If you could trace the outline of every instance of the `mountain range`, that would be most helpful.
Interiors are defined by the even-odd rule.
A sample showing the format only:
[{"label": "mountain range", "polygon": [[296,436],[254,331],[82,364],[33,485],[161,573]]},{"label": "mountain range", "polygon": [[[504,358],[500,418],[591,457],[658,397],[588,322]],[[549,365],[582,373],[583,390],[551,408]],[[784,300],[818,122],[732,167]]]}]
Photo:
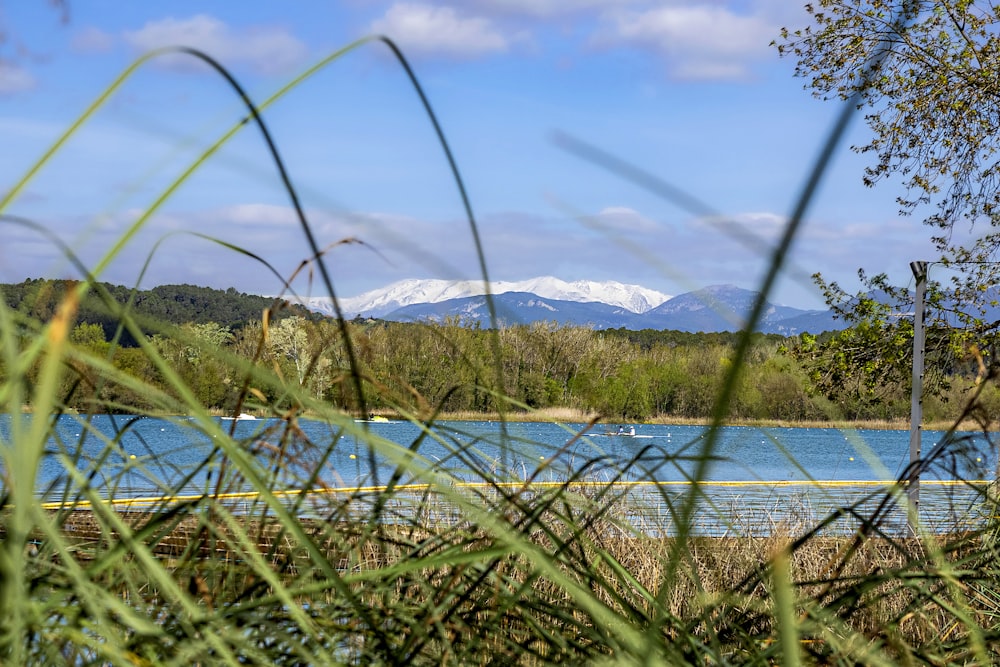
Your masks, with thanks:
[{"label": "mountain range", "polygon": [[[518,282],[496,282],[491,285],[497,317],[501,324],[508,325],[545,321],[602,329],[610,328],[675,330],[690,332],[738,331],[742,328],[759,293],[729,285],[715,285],[673,297],[641,286],[610,282],[577,281],[571,283],[548,276]],[[468,324],[478,323],[489,327],[490,319],[483,281],[413,280],[403,281],[353,297],[340,299],[341,308],[348,318],[359,316],[398,321],[441,321],[449,317]],[[844,328],[831,311],[805,310],[768,303],[756,329],[764,333],[792,335],[808,331],[814,333]],[[301,299],[302,304],[316,312],[333,313],[330,298]]]},{"label": "mountain range", "polygon": [[[603,282],[583,281],[568,282],[552,277],[541,277],[520,281],[496,281],[491,284],[491,292],[495,295],[514,292],[530,293],[542,298],[576,302],[594,302],[617,306],[636,313],[643,313],[670,299],[669,295],[637,285],[628,285],[612,281]],[[434,279],[411,279],[397,282],[383,288],[339,300],[345,313],[360,314],[370,317],[383,317],[402,307],[417,304],[436,303],[469,297],[481,296],[486,293],[484,281],[454,281]],[[316,304],[321,311],[324,299],[320,299]],[[329,299],[324,300],[329,306]]]}]

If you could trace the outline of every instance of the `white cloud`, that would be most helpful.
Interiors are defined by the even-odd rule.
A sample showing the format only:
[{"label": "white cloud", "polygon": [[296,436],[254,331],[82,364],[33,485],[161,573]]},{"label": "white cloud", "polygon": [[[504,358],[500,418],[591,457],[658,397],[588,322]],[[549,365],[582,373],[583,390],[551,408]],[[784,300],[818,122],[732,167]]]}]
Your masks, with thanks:
[{"label": "white cloud", "polygon": [[750,77],[754,63],[773,54],[769,44],[791,13],[776,0],[751,0],[747,2],[690,0],[469,0],[459,3],[442,0],[424,0],[415,2],[398,2],[390,7],[384,16],[370,25],[370,31],[386,34],[401,44],[407,53],[465,57],[508,52],[514,43],[526,43],[538,47],[538,32],[550,26],[565,34],[588,35],[591,46],[609,48],[634,47],[662,57],[670,77],[689,80],[738,80]]},{"label": "white cloud", "polygon": [[562,16],[590,11],[635,4],[640,0],[473,0],[468,4],[473,4],[487,10],[498,13],[539,17],[547,17]]},{"label": "white cloud", "polygon": [[768,212],[744,212],[729,216],[700,218],[694,222],[698,226],[715,228],[737,239],[757,238],[761,243],[778,238],[784,230],[788,220],[786,216]]},{"label": "white cloud", "polygon": [[[568,224],[563,218],[511,213],[484,217],[479,225],[492,278],[515,281],[548,274],[567,279],[616,280],[676,293],[725,282],[756,289],[770,261],[769,251],[749,248],[726,232],[689,219],[680,224],[625,229],[608,221],[647,221],[642,211],[611,205],[591,215],[606,224],[596,230],[585,224]],[[282,204],[245,203],[204,209],[160,213],[130,242],[129,251],[120,254],[100,279],[119,284],[135,283],[152,251],[152,261],[143,279],[144,286],[182,282],[268,294],[280,292],[280,281],[249,256],[179,231],[196,231],[228,241],[266,259],[286,279],[310,254],[291,208]],[[346,214],[310,209],[309,218],[321,247],[333,246],[324,258],[341,294],[355,294],[405,278],[426,277],[475,279],[480,273],[467,225],[460,220],[434,221],[380,213]],[[803,229],[783,273],[783,283],[803,292],[811,289],[810,274],[817,271],[853,290],[853,272],[859,265],[908,275],[907,262],[914,258],[927,257],[925,240],[914,233],[912,221],[857,221],[847,226],[811,219]],[[0,269],[10,282],[37,275],[76,275],[54,244],[30,229],[7,225],[8,242],[0,248]],[[108,218],[76,217],[58,220],[53,229],[91,267],[137,217],[139,210],[127,210]],[[766,238],[785,221],[782,216],[766,212],[738,214],[731,218]],[[335,245],[348,236],[358,238],[363,244]],[[793,303],[776,295],[773,300],[802,305],[800,294]]]},{"label": "white cloud", "polygon": [[651,231],[657,229],[658,225],[654,221],[631,208],[622,206],[610,206],[602,209],[595,217],[598,222],[610,230],[621,231]]},{"label": "white cloud", "polygon": [[248,203],[229,206],[209,213],[207,217],[213,217],[224,221],[228,224],[257,227],[262,226],[276,226],[285,227],[298,225],[298,220],[294,209],[288,206],[257,203]]},{"label": "white cloud", "polygon": [[82,53],[104,53],[110,51],[114,44],[114,37],[110,34],[94,26],[90,26],[77,31],[74,35],[71,41],[71,46],[74,51]]},{"label": "white cloud", "polygon": [[[301,63],[307,55],[307,47],[283,27],[265,26],[234,28],[211,16],[200,14],[187,19],[168,18],[149,22],[139,30],[124,32],[124,39],[132,47],[143,52],[166,46],[187,46],[203,51],[227,66],[243,65],[264,75],[286,73]],[[177,58],[157,60],[172,67],[189,68],[194,64],[190,58]]]},{"label": "white cloud", "polygon": [[466,57],[507,52],[511,42],[492,21],[481,17],[461,16],[451,7],[412,3],[398,3],[389,8],[385,15],[371,24],[372,32],[384,34],[396,41],[406,53]]},{"label": "white cloud", "polygon": [[669,73],[677,78],[696,79],[736,79],[748,76],[750,63],[769,54],[769,42],[777,32],[776,26],[757,15],[739,15],[723,7],[698,5],[657,7],[643,11],[622,10],[605,13],[605,28],[594,39],[595,44],[616,46],[629,45],[652,50],[665,57]]},{"label": "white cloud", "polygon": [[26,70],[13,63],[0,60],[0,95],[11,95],[28,90],[33,89],[36,84],[35,78]]}]

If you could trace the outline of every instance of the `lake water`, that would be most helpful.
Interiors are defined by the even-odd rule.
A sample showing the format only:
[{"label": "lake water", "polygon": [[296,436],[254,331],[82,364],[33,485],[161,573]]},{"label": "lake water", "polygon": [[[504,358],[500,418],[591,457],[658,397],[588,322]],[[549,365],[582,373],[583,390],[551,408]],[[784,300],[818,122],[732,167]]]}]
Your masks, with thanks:
[{"label": "lake water", "polygon": [[[586,481],[622,480],[633,484],[638,523],[661,526],[669,519],[671,499],[681,499],[706,453],[712,454],[703,476],[704,532],[760,532],[774,529],[777,523],[809,524],[836,508],[859,502],[866,513],[883,497],[885,483],[902,475],[909,461],[909,435],[906,431],[736,427],[722,427],[711,452],[706,451],[708,429],[699,426],[635,425],[635,437],[615,435],[617,428],[601,425],[582,433],[583,425],[557,425],[544,423],[442,422],[429,435],[410,422],[350,424],[343,427],[301,419],[292,439],[281,420],[221,421],[217,424],[264,458],[285,448],[285,485],[293,487],[318,469],[318,480],[331,487],[349,487],[386,481],[394,468],[389,462],[408,448],[416,452],[417,468],[445,473],[453,480],[474,482],[486,476],[512,480],[562,481],[571,476]],[[213,453],[213,440],[187,419],[160,419],[97,415],[86,426],[79,417],[61,416],[38,475],[36,489],[47,500],[64,496],[70,464],[106,496],[122,497],[154,495],[168,489],[195,494],[205,492],[223,457]],[[997,467],[996,448],[981,434],[962,434],[921,478],[921,514],[927,524],[943,529],[981,516],[978,493],[960,480],[993,480]],[[930,455],[944,434],[923,432],[923,454]],[[11,415],[1,415],[0,440],[10,447]],[[369,451],[360,428],[386,443],[376,454]],[[719,515],[740,517],[741,526],[717,525]],[[905,525],[905,513],[891,519]],[[402,481],[421,481],[419,476],[406,476]]]}]

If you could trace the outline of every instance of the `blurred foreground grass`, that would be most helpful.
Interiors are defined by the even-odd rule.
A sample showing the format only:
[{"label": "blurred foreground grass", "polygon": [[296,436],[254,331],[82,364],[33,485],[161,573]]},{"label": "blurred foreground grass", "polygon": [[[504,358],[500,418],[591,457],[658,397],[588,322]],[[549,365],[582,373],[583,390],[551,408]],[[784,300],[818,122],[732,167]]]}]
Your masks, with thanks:
[{"label": "blurred foreground grass", "polygon": [[[601,472],[606,484],[592,484],[592,462],[584,462],[559,485],[533,485],[514,470],[479,466],[468,447],[435,431],[436,405],[416,415],[395,404],[397,413],[422,428],[413,442],[390,443],[353,421],[353,414],[367,414],[365,397],[381,392],[348,357],[335,370],[354,402],[352,412],[320,402],[296,379],[209,347],[200,350],[244,378],[237,412],[248,409],[274,420],[264,435],[249,443],[208,412],[152,344],[141,346],[144,356],[171,387],[164,393],[70,340],[76,300],[86,290],[100,291],[99,273],[123,246],[117,244],[97,266],[78,266],[81,281],[47,322],[0,306],[0,402],[10,418],[0,444],[4,477],[0,508],[0,657],[4,664],[248,664],[271,665],[358,664],[733,663],[912,664],[987,663],[996,660],[1000,580],[992,489],[981,491],[984,520],[972,529],[904,536],[885,531],[885,513],[845,508],[829,519],[852,524],[848,537],[829,537],[808,527],[777,527],[768,538],[692,536],[693,508],[701,501],[697,482],[680,498],[661,496],[670,509],[669,537],[654,537],[631,524],[614,481],[625,475],[641,481],[651,476],[638,464]],[[142,416],[187,415],[184,426],[215,445],[201,461],[162,480],[163,500],[131,513],[102,501],[131,468],[105,469],[134,420],[124,419],[116,436],[93,430],[91,415],[124,412]],[[318,471],[349,436],[395,469],[377,493],[284,495],[284,491],[324,489]],[[84,455],[81,442],[61,440],[54,426],[69,404],[63,380],[93,377],[97,383],[69,382],[70,392],[87,395],[91,411],[77,416],[81,431],[102,441],[103,451]],[[447,446],[482,488],[459,489],[454,472],[421,456],[421,446],[431,439]],[[129,387],[149,401],[145,412],[102,400],[101,381]],[[303,414],[331,425],[328,439],[305,439],[297,423]],[[238,89],[280,168],[278,154],[258,114],[271,100],[256,106]],[[58,143],[0,203],[0,213],[62,143]],[[127,307],[108,302],[124,328],[143,339]],[[58,485],[38,488],[42,463],[61,467]],[[506,398],[495,391],[502,383],[483,379],[480,391],[494,393],[502,426]],[[202,493],[182,500],[171,499],[195,479],[204,479]],[[709,436],[694,481],[703,478],[714,454]],[[213,153],[213,147],[162,195],[164,200]],[[232,504],[228,491],[252,488],[253,500]],[[886,512],[904,501],[897,488],[883,497]],[[718,400],[716,425],[725,421],[726,387]],[[441,520],[440,506],[458,509],[460,520]],[[312,243],[306,254],[322,269],[323,256]],[[419,495],[399,488],[411,482],[429,485]],[[116,89],[117,83],[81,118],[82,123]],[[160,202],[135,221],[138,230]],[[241,118],[218,146],[246,124]]]}]

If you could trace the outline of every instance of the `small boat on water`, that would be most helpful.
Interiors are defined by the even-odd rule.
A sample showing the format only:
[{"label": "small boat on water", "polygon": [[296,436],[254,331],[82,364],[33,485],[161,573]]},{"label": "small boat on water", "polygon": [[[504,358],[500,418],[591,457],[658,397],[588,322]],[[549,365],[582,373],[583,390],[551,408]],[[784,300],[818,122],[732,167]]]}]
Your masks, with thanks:
[{"label": "small boat on water", "polygon": [[251,421],[256,420],[256,416],[246,413],[241,413],[235,417],[223,417],[222,419],[226,421]]},{"label": "small boat on water", "polygon": [[378,415],[371,414],[368,419],[356,419],[355,422],[360,423],[390,423],[390,420],[386,417]]},{"label": "small boat on water", "polygon": [[622,426],[619,426],[617,431],[608,431],[597,435],[612,437],[642,437],[636,435],[636,431],[634,425],[626,429]]}]

